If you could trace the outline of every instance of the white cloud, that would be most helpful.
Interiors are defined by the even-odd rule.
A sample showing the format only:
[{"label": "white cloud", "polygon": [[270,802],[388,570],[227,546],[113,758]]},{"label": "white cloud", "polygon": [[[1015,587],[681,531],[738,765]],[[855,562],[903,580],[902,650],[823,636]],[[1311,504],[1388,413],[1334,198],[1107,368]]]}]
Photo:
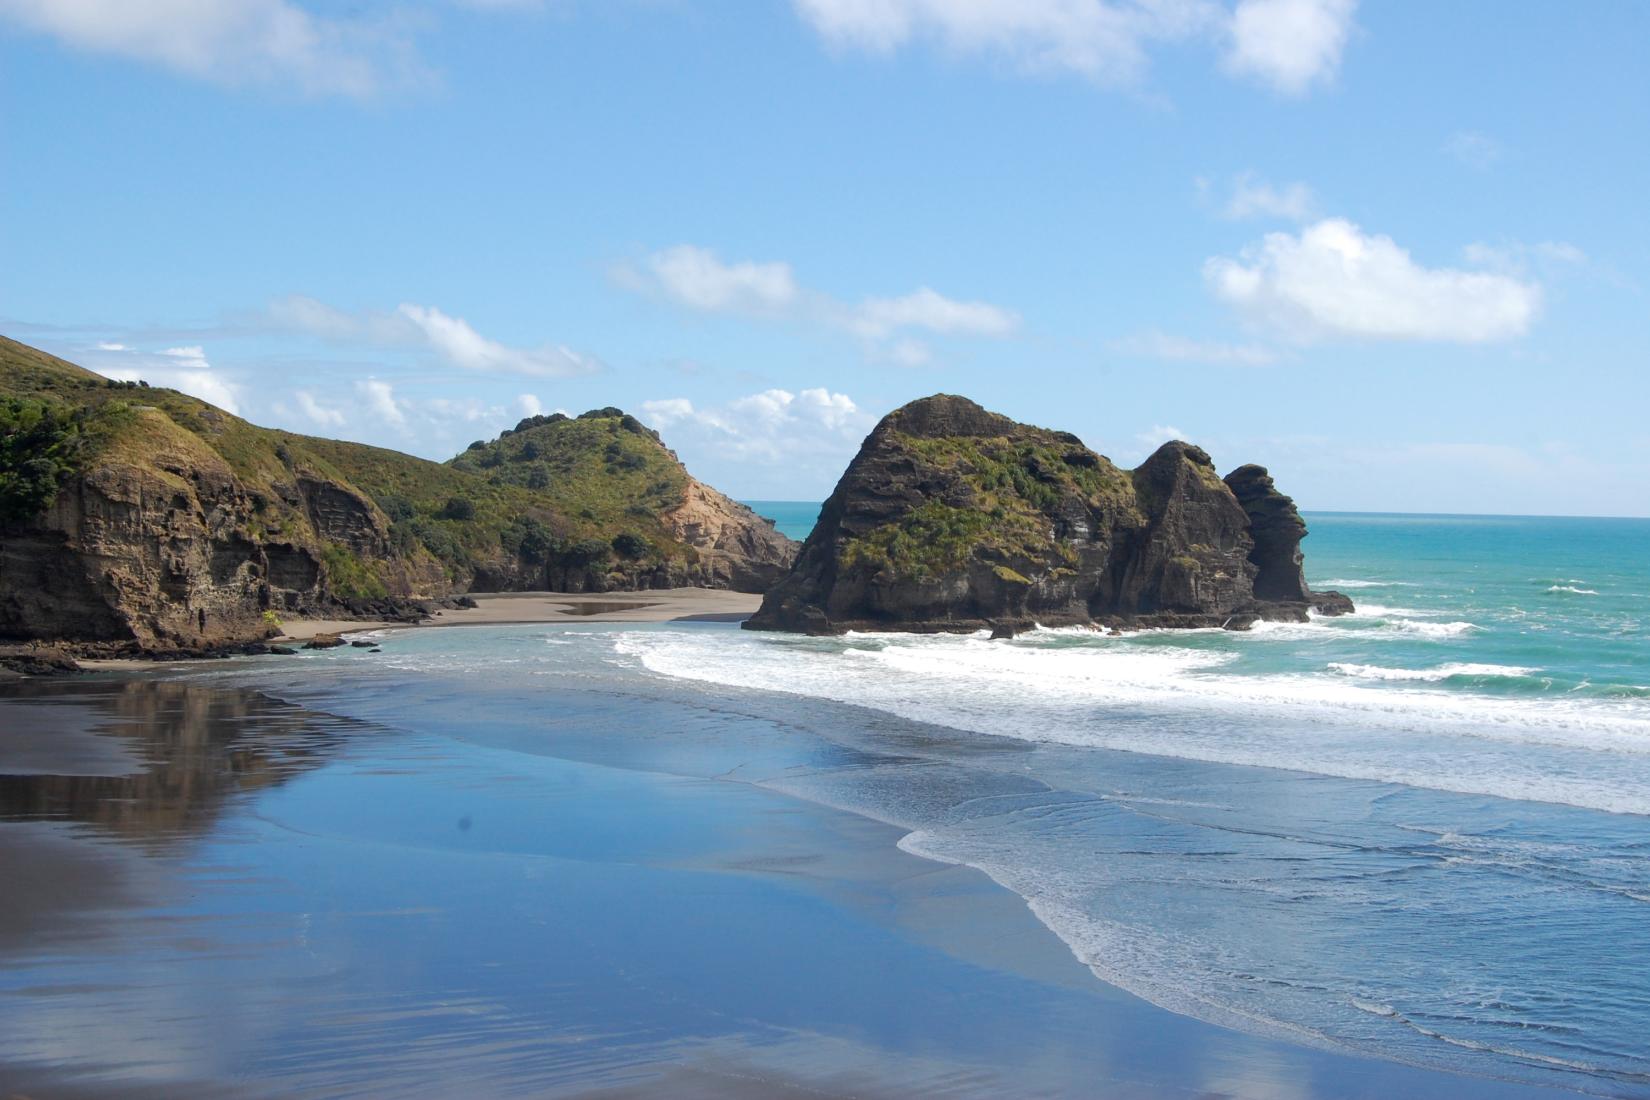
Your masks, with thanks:
[{"label": "white cloud", "polygon": [[931,39],[954,56],[993,55],[1031,73],[1070,72],[1102,84],[1128,84],[1138,79],[1146,66],[1146,45],[1154,40],[1185,38],[1220,22],[1221,8],[1207,0],[1161,0],[1155,3],[1115,3],[1110,0],[794,0],[799,14],[831,45],[888,54],[916,39]]},{"label": "white cloud", "polygon": [[1299,234],[1271,233],[1237,259],[1216,256],[1204,264],[1205,279],[1213,293],[1248,317],[1300,342],[1327,337],[1428,340],[1473,343],[1513,338],[1526,332],[1540,308],[1541,287],[1503,274],[1421,266],[1388,236],[1368,235],[1345,219],[1326,219],[1303,229]]},{"label": "white cloud", "polygon": [[691,418],[696,414],[691,400],[684,398],[671,398],[645,401],[642,406],[643,414],[642,419],[661,430],[681,421]]},{"label": "white cloud", "polygon": [[399,427],[406,426],[406,416],[394,394],[393,386],[389,382],[374,379],[356,381],[355,387],[358,393],[365,402],[367,409],[387,424]]},{"label": "white cloud", "polygon": [[798,291],[789,265],[781,262],[742,262],[724,263],[713,250],[684,244],[652,254],[645,261],[657,289],[672,299],[691,308],[708,312],[748,310],[758,312],[783,310],[796,300]]},{"label": "white cloud", "polygon": [[1113,343],[1112,348],[1121,354],[1147,357],[1170,362],[1194,363],[1218,366],[1265,366],[1277,362],[1279,356],[1273,349],[1254,344],[1236,344],[1189,339],[1151,330]]},{"label": "white cloud", "polygon": [[341,410],[320,404],[312,393],[301,390],[295,392],[294,399],[301,413],[318,425],[329,427],[342,426],[346,419]]},{"label": "white cloud", "polygon": [[347,20],[316,14],[289,0],[0,0],[0,20],[51,36],[74,48],[152,63],[189,76],[229,86],[265,85],[318,96],[370,97],[386,87],[414,80],[418,68],[407,40],[396,20]]},{"label": "white cloud", "polygon": [[528,393],[518,395],[515,403],[517,411],[521,413],[523,417],[532,417],[542,415],[545,407],[536,395]]},{"label": "white cloud", "polygon": [[479,372],[516,374],[541,377],[562,377],[593,372],[599,367],[596,362],[563,346],[547,346],[536,349],[513,348],[482,336],[463,319],[452,317],[433,307],[402,304],[397,311],[416,326],[430,346],[454,365]]},{"label": "white cloud", "polygon": [[1013,312],[985,302],[966,302],[947,298],[926,286],[910,294],[896,298],[868,299],[853,308],[849,325],[863,335],[879,338],[899,329],[916,328],[941,333],[999,336],[1008,334],[1017,327],[1020,318]]},{"label": "white cloud", "polygon": [[425,347],[456,367],[481,373],[544,377],[566,377],[600,371],[602,363],[562,345],[544,345],[535,349],[514,347],[483,336],[464,319],[450,315],[435,307],[404,303],[393,312],[371,311],[349,312],[305,296],[293,296],[272,302],[268,310],[269,319],[281,327],[293,329],[336,343],[363,343],[391,347]]},{"label": "white cloud", "polygon": [[1444,147],[1445,152],[1467,166],[1480,170],[1488,169],[1503,157],[1503,148],[1496,139],[1477,131],[1460,131],[1451,135]]},{"label": "white cloud", "polygon": [[1357,0],[1239,0],[1232,17],[1226,65],[1231,71],[1257,77],[1281,93],[1300,96],[1317,84],[1329,82],[1338,70],[1346,42],[1350,35]]},{"label": "white cloud", "polygon": [[[958,336],[1004,336],[1019,326],[1018,314],[988,302],[955,300],[925,286],[903,296],[848,302],[799,285],[789,264],[781,261],[724,263],[712,250],[690,245],[679,245],[647,256],[640,266],[622,265],[613,269],[617,283],[629,290],[656,293],[701,312],[753,314],[776,319],[810,322],[849,331],[870,342],[884,341],[911,330]],[[932,355],[926,345],[908,339],[897,342],[882,355],[905,366],[928,362]]]},{"label": "white cloud", "polygon": [[776,388],[743,396],[716,407],[700,407],[681,397],[646,401],[642,406],[642,419],[662,432],[670,432],[669,441],[686,455],[698,454],[731,462],[777,464],[776,470],[797,462],[814,474],[840,470],[876,419],[858,407],[848,395],[813,387],[795,392]]},{"label": "white cloud", "polygon": [[174,389],[208,402],[238,416],[241,411],[242,386],[212,368],[202,346],[170,347],[157,352],[144,352],[116,341],[100,341],[77,356],[84,365],[116,381],[143,381],[152,385]]},{"label": "white cloud", "polygon": [[1159,424],[1136,434],[1136,441],[1149,451],[1154,450],[1167,442],[1186,439],[1188,434],[1176,426]]},{"label": "white cloud", "polygon": [[797,12],[832,47],[888,54],[917,41],[931,41],[955,57],[992,56],[1030,73],[1071,73],[1106,86],[1138,83],[1147,68],[1148,50],[1156,44],[1202,39],[1222,41],[1226,46],[1225,67],[1236,75],[1257,78],[1287,94],[1299,94],[1333,77],[1350,33],[1356,0],[1240,0],[1232,11],[1213,0],[792,0]]},{"label": "white cloud", "polygon": [[1275,186],[1251,173],[1244,173],[1234,180],[1231,194],[1220,212],[1227,218],[1233,220],[1247,220],[1259,218],[1271,218],[1302,222],[1313,218],[1317,201],[1309,185],[1298,182]]}]

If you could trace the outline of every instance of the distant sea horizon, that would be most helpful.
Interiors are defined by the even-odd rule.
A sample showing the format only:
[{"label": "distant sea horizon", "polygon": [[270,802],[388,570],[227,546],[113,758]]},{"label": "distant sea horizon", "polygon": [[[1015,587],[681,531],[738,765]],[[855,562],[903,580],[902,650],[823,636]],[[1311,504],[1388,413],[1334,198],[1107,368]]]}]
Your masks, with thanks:
[{"label": "distant sea horizon", "polygon": [[[1533,513],[1407,512],[1353,509],[1303,509],[1303,516],[1388,518],[1426,520],[1533,520],[1616,521],[1650,523],[1650,516],[1556,515]],[[786,536],[799,541],[804,540],[813,528],[824,501],[752,499],[741,499],[743,503],[761,516],[774,521],[776,529]]]}]

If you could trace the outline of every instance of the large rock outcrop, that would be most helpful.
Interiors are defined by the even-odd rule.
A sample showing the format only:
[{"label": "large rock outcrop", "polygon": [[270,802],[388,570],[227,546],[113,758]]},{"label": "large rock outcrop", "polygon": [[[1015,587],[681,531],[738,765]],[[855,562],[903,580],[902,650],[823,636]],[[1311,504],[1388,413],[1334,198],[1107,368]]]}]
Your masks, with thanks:
[{"label": "large rock outcrop", "polygon": [[829,633],[851,630],[970,631],[987,627],[1010,630],[1033,624],[1245,628],[1259,618],[1300,621],[1313,611],[1335,615],[1352,609],[1345,596],[1306,589],[1298,544],[1307,531],[1290,499],[1277,492],[1263,469],[1246,465],[1223,481],[1204,450],[1183,442],[1166,443],[1134,472],[1123,471],[1067,433],[1020,424],[960,397],[939,394],[892,412],[870,433],[834,491],[789,575],[769,591],[747,628]]}]

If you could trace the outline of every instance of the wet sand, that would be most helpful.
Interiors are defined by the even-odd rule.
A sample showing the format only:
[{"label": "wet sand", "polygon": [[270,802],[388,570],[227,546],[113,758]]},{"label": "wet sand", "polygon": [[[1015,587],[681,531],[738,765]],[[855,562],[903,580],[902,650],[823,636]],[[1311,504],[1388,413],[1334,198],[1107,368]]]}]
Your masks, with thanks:
[{"label": "wet sand", "polygon": [[472,594],[477,608],[437,610],[432,619],[419,625],[341,620],[292,620],[284,622],[282,642],[305,642],[319,635],[356,633],[386,629],[420,629],[434,626],[499,625],[568,622],[738,621],[754,613],[762,601],[759,595],[709,589],[683,588],[631,593],[556,593],[548,592]]},{"label": "wet sand", "polygon": [[[899,850],[899,828],[762,787],[761,777],[860,765],[857,755],[819,742],[787,716],[700,705],[633,681],[541,679],[519,694],[488,687],[462,660],[487,634],[388,636],[385,660],[354,659],[347,650],[237,664],[243,670],[1,686],[0,690],[0,1096],[601,1096],[605,1097],[938,1096],[1531,1097],[1548,1093],[1346,1056],[1226,1030],[1167,1012],[1095,979],[1015,896],[968,867],[934,863]],[[145,767],[133,775],[85,775],[71,753],[51,762],[61,773],[16,775],[9,764],[22,718],[52,707],[58,725],[116,735]],[[460,660],[447,673],[396,669],[395,651],[435,648]],[[507,644],[547,645],[545,633],[515,630]]]}]

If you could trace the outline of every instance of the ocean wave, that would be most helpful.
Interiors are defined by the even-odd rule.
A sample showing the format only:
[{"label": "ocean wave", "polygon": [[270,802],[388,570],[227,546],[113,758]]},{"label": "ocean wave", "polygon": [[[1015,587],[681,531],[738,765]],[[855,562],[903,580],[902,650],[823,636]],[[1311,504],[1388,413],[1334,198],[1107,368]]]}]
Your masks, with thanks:
[{"label": "ocean wave", "polygon": [[1005,645],[980,638],[936,635],[892,635],[881,649],[849,653],[839,640],[808,639],[806,645],[776,644],[761,635],[726,637],[654,631],[615,634],[616,650],[658,674],[762,691],[778,690],[886,711],[913,720],[1012,739],[1298,771],[1507,798],[1563,803],[1609,811],[1650,815],[1650,707],[1641,699],[1487,694],[1426,682],[1379,684],[1315,672],[1243,675],[1228,668],[1242,652],[1102,638],[1090,645]]},{"label": "ocean wave", "polygon": [[1405,581],[1344,578],[1313,582],[1313,588],[1350,589],[1360,589],[1384,587],[1420,587],[1418,583]]},{"label": "ocean wave", "polygon": [[1562,593],[1567,594],[1594,596],[1599,595],[1598,590],[1583,588],[1573,584],[1555,584],[1548,587],[1546,592],[1556,594]]},{"label": "ocean wave", "polygon": [[1386,681],[1441,682],[1456,678],[1521,678],[1535,675],[1541,671],[1536,668],[1474,663],[1451,663],[1428,669],[1410,669],[1344,662],[1332,662],[1327,666],[1328,670],[1347,677]]}]

